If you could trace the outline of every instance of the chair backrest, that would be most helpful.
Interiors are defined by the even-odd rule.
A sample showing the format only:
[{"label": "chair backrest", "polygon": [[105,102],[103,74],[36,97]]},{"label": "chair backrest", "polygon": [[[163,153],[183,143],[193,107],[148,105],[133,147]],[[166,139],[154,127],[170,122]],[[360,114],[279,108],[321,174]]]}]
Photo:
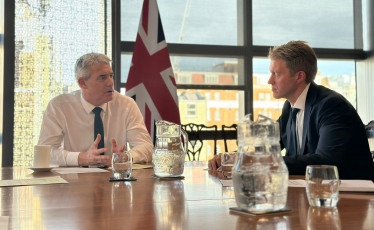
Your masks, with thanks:
[{"label": "chair backrest", "polygon": [[[230,126],[222,125],[222,134],[224,142],[225,148],[225,152],[228,152],[228,146],[227,142],[228,138],[227,131],[237,131],[237,124],[234,124]],[[237,141],[236,142],[237,144]]]},{"label": "chair backrest", "polygon": [[370,149],[373,159],[374,162],[374,120],[372,121],[371,121],[366,125],[365,126],[366,131],[367,135],[370,148]]},{"label": "chair backrest", "polygon": [[[188,157],[191,162],[192,158],[192,161],[199,160],[200,154],[203,148],[204,144],[203,140],[213,140],[214,142],[214,155],[216,155],[217,133],[217,127],[216,125],[210,126],[206,126],[201,124],[197,124],[189,123],[190,124],[181,125],[184,130],[188,133],[189,140]],[[207,131],[209,131],[213,132],[213,138],[208,139],[204,137],[203,133]]]}]

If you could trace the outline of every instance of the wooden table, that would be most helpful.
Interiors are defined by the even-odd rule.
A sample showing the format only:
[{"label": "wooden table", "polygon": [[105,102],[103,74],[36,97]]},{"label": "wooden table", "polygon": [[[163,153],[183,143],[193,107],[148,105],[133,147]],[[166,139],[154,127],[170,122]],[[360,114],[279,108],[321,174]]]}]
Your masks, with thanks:
[{"label": "wooden table", "polygon": [[[304,188],[289,188],[287,206],[292,212],[288,214],[258,217],[245,217],[230,213],[229,208],[235,206],[233,190],[222,186],[219,180],[221,176],[219,172],[202,170],[207,167],[205,162],[187,162],[183,180],[161,180],[150,178],[153,173],[152,169],[133,170],[133,175],[139,180],[135,182],[107,182],[112,173],[97,173],[60,175],[70,184],[59,184],[1,188],[1,216],[10,216],[9,229],[191,229],[195,230],[204,229],[309,229],[341,229],[374,229],[374,194],[340,193],[340,199],[337,209],[313,208],[309,206]],[[41,173],[34,173],[29,169],[21,167],[1,168],[1,179],[18,179],[53,176],[59,175],[51,172]]]}]

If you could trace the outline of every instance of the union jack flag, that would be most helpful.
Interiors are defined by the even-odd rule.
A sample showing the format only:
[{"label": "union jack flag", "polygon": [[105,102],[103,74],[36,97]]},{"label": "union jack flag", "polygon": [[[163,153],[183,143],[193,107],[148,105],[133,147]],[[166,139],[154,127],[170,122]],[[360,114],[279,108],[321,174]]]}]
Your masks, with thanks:
[{"label": "union jack flag", "polygon": [[152,139],[154,140],[155,128],[155,121],[160,120],[166,120],[180,125],[180,117],[179,113],[176,83],[171,65],[167,46],[156,0],[144,0],[139,26],[132,59],[132,64],[130,68],[128,79],[126,85],[126,95],[134,98],[143,116],[146,127]]}]

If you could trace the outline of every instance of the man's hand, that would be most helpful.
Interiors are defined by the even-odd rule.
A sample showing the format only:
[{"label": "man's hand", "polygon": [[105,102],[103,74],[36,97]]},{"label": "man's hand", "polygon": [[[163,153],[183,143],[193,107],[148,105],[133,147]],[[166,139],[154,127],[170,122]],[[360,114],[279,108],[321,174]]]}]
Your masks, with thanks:
[{"label": "man's hand", "polygon": [[217,168],[221,166],[221,154],[217,154],[219,155],[215,155],[210,161],[209,159],[208,166],[211,171],[212,170],[217,170]]},{"label": "man's hand", "polygon": [[98,149],[98,145],[101,139],[101,138],[100,134],[98,134],[96,139],[87,152],[83,152],[79,154],[78,159],[78,164],[81,166],[86,166],[95,165],[100,166],[104,165],[107,166],[111,166],[111,158],[110,156],[100,155],[102,153],[106,152],[107,148]]},{"label": "man's hand", "polygon": [[117,143],[115,139],[113,137],[112,142],[112,153],[118,153],[122,152],[126,150],[126,144],[125,144],[122,146],[121,147],[117,146]]}]

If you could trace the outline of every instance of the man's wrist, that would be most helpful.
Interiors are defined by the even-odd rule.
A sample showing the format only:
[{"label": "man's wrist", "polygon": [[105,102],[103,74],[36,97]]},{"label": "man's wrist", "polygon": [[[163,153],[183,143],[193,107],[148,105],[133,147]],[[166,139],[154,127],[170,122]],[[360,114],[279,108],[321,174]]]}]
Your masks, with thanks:
[{"label": "man's wrist", "polygon": [[88,165],[86,159],[86,157],[87,153],[85,152],[80,152],[78,156],[78,165],[81,166],[86,166]]}]

